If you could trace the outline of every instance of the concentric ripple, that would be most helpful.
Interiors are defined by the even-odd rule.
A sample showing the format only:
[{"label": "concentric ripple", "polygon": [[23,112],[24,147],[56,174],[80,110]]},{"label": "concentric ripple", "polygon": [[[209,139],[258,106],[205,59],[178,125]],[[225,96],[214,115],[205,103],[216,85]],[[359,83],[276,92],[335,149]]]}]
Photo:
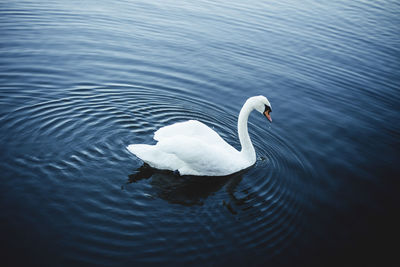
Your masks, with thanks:
[{"label": "concentric ripple", "polygon": [[[172,123],[189,119],[197,119],[212,127],[225,139],[238,148],[239,144],[236,133],[236,113],[215,104],[177,94],[164,95],[158,89],[135,86],[110,85],[103,87],[95,87],[83,90],[76,88],[71,89],[68,97],[22,107],[2,117],[3,131],[9,133],[1,139],[16,150],[10,152],[13,156],[4,160],[3,167],[21,166],[12,170],[25,179],[10,183],[30,190],[25,197],[29,200],[29,194],[46,195],[52,197],[50,202],[43,200],[45,214],[34,218],[39,221],[47,220],[57,213],[56,225],[62,222],[71,234],[61,237],[60,245],[65,252],[65,260],[109,264],[119,257],[129,262],[134,254],[135,261],[163,262],[169,258],[172,250],[181,263],[213,259],[222,263],[220,255],[234,255],[239,249],[272,255],[288,246],[301,228],[302,205],[293,184],[301,172],[307,172],[305,165],[290,145],[279,139],[264,121],[258,120],[256,115],[251,116],[249,126],[258,157],[256,165],[244,172],[233,176],[216,178],[180,177],[171,173],[153,171],[144,178],[130,179],[140,171],[141,161],[126,151],[125,146],[131,143],[153,143],[152,134],[158,128]],[[34,154],[25,152],[19,144],[29,145]],[[227,239],[232,241],[233,246],[227,246]],[[36,183],[40,176],[41,184]]]},{"label": "concentric ripple", "polygon": [[[288,266],[309,264],[308,260],[319,254],[333,258],[340,252],[344,255],[353,255],[353,248],[359,248],[359,255],[371,254],[375,247],[362,247],[387,242],[380,237],[390,236],[392,231],[371,233],[370,229],[381,229],[383,218],[391,218],[398,195],[393,186],[398,176],[399,118],[399,4],[395,1],[323,1],[308,1],[297,4],[292,1],[186,1],[184,5],[178,1],[83,1],[15,1],[0,2],[0,209],[1,249],[6,265],[71,266],[137,266],[156,264],[210,266]],[[270,124],[256,112],[249,117],[249,132],[257,153],[257,163],[245,171],[226,177],[183,177],[149,168],[125,149],[127,145],[135,143],[154,144],[153,134],[158,128],[180,121],[196,119],[211,127],[235,148],[240,149],[236,126],[238,113],[246,98],[262,94],[267,96],[272,104],[274,122]],[[327,261],[317,261],[319,267]],[[334,241],[327,234],[337,237]]]}]

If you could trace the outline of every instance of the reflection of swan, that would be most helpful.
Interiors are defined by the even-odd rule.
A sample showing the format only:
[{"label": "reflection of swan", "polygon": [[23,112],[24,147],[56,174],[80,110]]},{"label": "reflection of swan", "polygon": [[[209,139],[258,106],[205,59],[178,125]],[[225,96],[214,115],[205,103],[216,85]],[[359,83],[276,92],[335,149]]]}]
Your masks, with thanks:
[{"label": "reflection of swan", "polygon": [[247,124],[248,118],[252,110],[255,109],[267,117],[271,122],[271,105],[265,96],[256,96],[248,99],[243,106],[240,112],[238,120],[238,132],[240,143],[242,148],[240,152],[224,141],[215,131],[198,121],[192,120],[163,127],[156,131],[153,138],[159,142],[155,145],[133,144],[128,146],[127,149],[152,167],[163,170],[177,171],[182,175],[211,176],[222,176],[231,174],[247,168],[253,165],[256,160],[256,154],[248,133]]},{"label": "reflection of swan", "polygon": [[149,183],[152,187],[158,197],[167,201],[170,203],[188,206],[197,205],[202,205],[206,198],[221,190],[224,186],[231,200],[224,200],[222,204],[226,206],[231,213],[236,213],[233,209],[231,202],[232,201],[236,204],[242,204],[243,201],[237,199],[234,195],[236,188],[243,178],[243,174],[247,171],[243,171],[227,176],[215,177],[215,179],[209,179],[209,177],[191,176],[186,176],[182,177],[174,174],[174,172],[157,170],[152,168],[146,164],[143,164],[138,170],[138,172],[129,175],[128,183],[136,183],[144,179],[149,179]]}]

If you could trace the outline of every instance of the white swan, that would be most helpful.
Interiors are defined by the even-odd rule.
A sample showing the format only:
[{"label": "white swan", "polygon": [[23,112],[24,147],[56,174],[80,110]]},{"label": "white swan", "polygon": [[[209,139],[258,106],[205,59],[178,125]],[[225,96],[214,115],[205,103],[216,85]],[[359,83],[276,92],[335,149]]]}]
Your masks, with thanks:
[{"label": "white swan", "polygon": [[239,114],[238,121],[238,133],[241,146],[240,152],[227,143],[213,130],[204,124],[195,120],[191,120],[170,125],[161,128],[154,133],[154,139],[158,141],[156,145],[136,144],[130,144],[127,149],[152,167],[163,170],[178,171],[180,175],[211,176],[223,176],[231,174],[252,166],[256,161],[256,154],[248,133],[248,129],[247,124],[250,113],[254,109],[263,114],[272,122],[270,114],[271,110],[271,106],[267,98],[263,96],[255,96],[248,99],[243,106]]}]

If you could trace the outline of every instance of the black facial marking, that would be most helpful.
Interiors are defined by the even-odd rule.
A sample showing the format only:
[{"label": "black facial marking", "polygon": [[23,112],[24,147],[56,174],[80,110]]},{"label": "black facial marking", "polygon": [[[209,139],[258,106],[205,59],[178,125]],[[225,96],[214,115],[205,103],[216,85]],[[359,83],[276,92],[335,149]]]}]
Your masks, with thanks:
[{"label": "black facial marking", "polygon": [[272,113],[271,107],[266,105],[265,106],[264,114],[266,111],[268,115],[271,111]]}]

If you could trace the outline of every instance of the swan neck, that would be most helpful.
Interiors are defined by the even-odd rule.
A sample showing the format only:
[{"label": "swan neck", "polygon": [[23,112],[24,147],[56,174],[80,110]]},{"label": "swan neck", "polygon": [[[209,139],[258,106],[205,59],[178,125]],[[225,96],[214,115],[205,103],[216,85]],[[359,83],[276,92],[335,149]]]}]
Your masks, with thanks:
[{"label": "swan neck", "polygon": [[253,105],[247,101],[246,102],[239,113],[238,124],[238,134],[241,146],[241,153],[242,155],[253,163],[256,161],[256,156],[255,151],[248,132],[248,118],[250,114],[253,109]]}]

